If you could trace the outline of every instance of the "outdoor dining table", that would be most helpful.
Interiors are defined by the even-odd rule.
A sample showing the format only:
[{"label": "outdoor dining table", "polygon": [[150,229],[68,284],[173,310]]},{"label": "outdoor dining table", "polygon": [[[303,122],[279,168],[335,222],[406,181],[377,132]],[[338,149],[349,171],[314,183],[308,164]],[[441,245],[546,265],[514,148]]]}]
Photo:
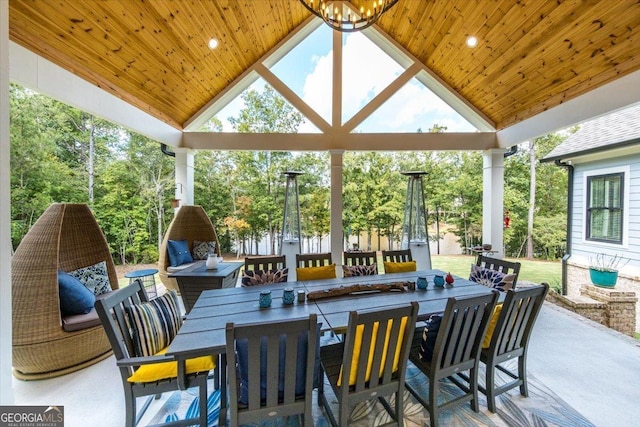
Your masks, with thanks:
[{"label": "outdoor dining table", "polygon": [[[447,274],[438,270],[423,271],[367,276],[348,277],[322,280],[286,282],[249,287],[227,288],[203,291],[186,318],[178,333],[168,348],[167,355],[175,357],[180,360],[205,355],[225,353],[225,329],[227,321],[240,324],[278,321],[309,316],[312,312],[317,315],[323,331],[336,330],[343,330],[347,327],[349,312],[353,310],[380,309],[409,303],[416,300],[419,304],[418,320],[425,320],[432,314],[444,311],[448,298],[455,296],[477,295],[489,293],[492,289],[456,276],[454,284],[440,288],[434,287],[433,278],[436,274]],[[396,291],[384,292],[368,292],[329,298],[312,300],[308,299],[288,305],[282,303],[283,288],[290,287],[295,291],[304,290],[308,297],[309,292],[357,284],[386,284],[398,282],[415,282],[418,277],[426,277],[429,284],[426,290],[418,289],[401,292]],[[271,290],[273,302],[269,308],[259,308],[259,293],[266,289]]]}]

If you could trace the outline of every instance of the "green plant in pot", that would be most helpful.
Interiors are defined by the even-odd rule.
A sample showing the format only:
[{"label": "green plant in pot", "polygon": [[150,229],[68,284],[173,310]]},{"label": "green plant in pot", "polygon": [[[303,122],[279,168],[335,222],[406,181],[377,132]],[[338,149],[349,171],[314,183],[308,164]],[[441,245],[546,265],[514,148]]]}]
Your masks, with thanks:
[{"label": "green plant in pot", "polygon": [[596,256],[595,261],[591,258],[590,273],[590,278],[592,283],[597,286],[611,288],[616,286],[619,268],[625,265],[629,261],[617,254],[609,255],[601,253]]}]

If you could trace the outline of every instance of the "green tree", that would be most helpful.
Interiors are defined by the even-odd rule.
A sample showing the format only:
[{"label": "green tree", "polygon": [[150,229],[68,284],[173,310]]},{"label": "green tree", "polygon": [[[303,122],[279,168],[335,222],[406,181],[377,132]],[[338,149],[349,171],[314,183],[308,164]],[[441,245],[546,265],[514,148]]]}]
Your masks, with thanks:
[{"label": "green tree", "polygon": [[[238,175],[244,181],[235,183],[242,189],[237,193],[250,199],[244,220],[250,225],[255,253],[258,253],[258,243],[265,234],[269,237],[270,252],[275,254],[276,240],[282,219],[282,209],[273,208],[283,205],[282,172],[288,169],[292,155],[288,152],[242,152],[232,153],[238,169]],[[236,132],[264,133],[295,133],[305,118],[270,87],[266,86],[262,92],[251,90],[245,92],[242,96],[245,106],[236,117],[228,118]]]},{"label": "green tree", "polygon": [[167,225],[173,215],[167,215],[168,201],[174,196],[174,171],[172,158],[163,154],[158,143],[138,134],[123,132],[124,137],[114,153],[114,159],[108,165],[97,189],[100,195],[96,202],[96,215],[108,238],[114,252],[121,263],[153,262],[157,260],[159,248]]},{"label": "green tree", "polygon": [[86,202],[87,198],[86,193],[82,191],[83,185],[82,176],[72,167],[58,157],[60,150],[56,143],[61,121],[62,111],[61,104],[17,85],[11,84],[10,89],[10,142],[12,243],[15,248],[32,225],[52,202]]},{"label": "green tree", "polygon": [[72,107],[61,103],[57,103],[58,115],[58,125],[56,135],[56,141],[59,149],[58,157],[82,176],[87,193],[87,200],[90,206],[93,207],[95,196],[95,184],[97,178],[111,160],[112,150],[117,144],[121,134],[118,126]]}]

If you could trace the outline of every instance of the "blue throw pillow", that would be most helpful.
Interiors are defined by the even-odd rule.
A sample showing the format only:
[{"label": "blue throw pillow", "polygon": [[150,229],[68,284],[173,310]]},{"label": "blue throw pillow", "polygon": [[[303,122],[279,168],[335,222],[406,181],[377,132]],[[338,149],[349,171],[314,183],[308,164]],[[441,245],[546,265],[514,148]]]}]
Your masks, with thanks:
[{"label": "blue throw pillow", "polygon": [[70,315],[87,314],[94,308],[95,300],[95,296],[93,292],[86,287],[76,278],[60,270],[58,273],[59,295],[62,315]]},{"label": "blue throw pillow", "polygon": [[194,262],[189,249],[187,240],[168,240],[167,248],[171,267],[176,267],[186,263]]},{"label": "blue throw pillow", "polygon": [[[241,404],[248,405],[248,365],[249,361],[248,346],[247,339],[236,340],[237,362],[240,380],[240,397],[239,401]],[[305,391],[306,361],[307,355],[306,351],[308,339],[308,332],[299,333],[297,353],[299,356],[296,362],[296,376],[295,391],[296,395],[304,395]],[[260,357],[261,400],[266,401],[266,355],[267,351],[266,342],[266,337],[263,337],[261,342]],[[278,389],[280,393],[284,392],[285,347],[286,341],[286,333],[280,337],[279,361],[279,368]],[[322,324],[318,324],[318,328],[313,378],[313,387],[317,388],[319,384],[320,350],[320,332]]]},{"label": "blue throw pillow", "polygon": [[419,358],[423,361],[430,363],[432,359],[435,347],[435,344],[442,319],[442,315],[432,315],[425,325],[419,351]]}]

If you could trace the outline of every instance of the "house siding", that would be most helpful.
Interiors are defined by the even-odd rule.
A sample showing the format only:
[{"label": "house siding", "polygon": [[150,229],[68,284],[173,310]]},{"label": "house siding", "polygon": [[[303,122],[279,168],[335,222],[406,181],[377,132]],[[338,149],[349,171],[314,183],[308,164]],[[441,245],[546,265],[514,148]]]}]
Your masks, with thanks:
[{"label": "house siding", "polygon": [[[571,207],[573,216],[571,256],[569,260],[567,287],[567,296],[572,297],[583,295],[585,286],[590,284],[588,267],[592,259],[601,253],[612,255],[617,254],[629,260],[627,264],[620,268],[618,280],[615,290],[623,292],[635,292],[635,295],[640,295],[640,153],[634,155],[578,164],[574,165],[574,184],[573,203]],[[585,240],[586,226],[585,222],[586,198],[586,176],[595,174],[609,173],[606,171],[624,169],[625,173],[625,184],[628,188],[625,192],[624,208],[625,212],[623,230],[623,244],[610,244]],[[635,330],[640,331],[640,303],[636,303],[635,318]]]},{"label": "house siding", "polygon": [[[573,217],[572,235],[573,239],[571,252],[575,262],[588,265],[591,258],[595,258],[599,253],[618,254],[630,260],[622,270],[634,276],[640,275],[640,153],[634,155],[574,165],[574,197],[572,209]],[[625,190],[624,208],[625,212],[623,234],[623,244],[614,244],[590,241],[585,240],[586,226],[585,222],[586,198],[586,176],[619,168],[625,169],[625,175],[627,171],[629,176],[625,178],[625,186],[629,187]]]},{"label": "house siding", "polygon": [[[566,249],[569,255],[567,260],[565,282],[568,298],[579,297],[582,302],[591,295],[582,295],[587,288],[598,292],[604,290],[590,285],[589,265],[598,254],[617,255],[629,260],[625,266],[619,268],[618,280],[614,290],[605,290],[611,295],[640,296],[640,103],[625,109],[581,124],[579,129],[551,151],[542,161],[546,162],[559,161],[573,166],[572,203],[568,208],[572,219],[572,225],[569,231],[572,245]],[[623,230],[622,243],[618,244],[586,240],[586,176],[624,172]],[[635,330],[640,332],[640,302],[635,303],[635,313],[626,313],[624,318],[636,318]]]}]

